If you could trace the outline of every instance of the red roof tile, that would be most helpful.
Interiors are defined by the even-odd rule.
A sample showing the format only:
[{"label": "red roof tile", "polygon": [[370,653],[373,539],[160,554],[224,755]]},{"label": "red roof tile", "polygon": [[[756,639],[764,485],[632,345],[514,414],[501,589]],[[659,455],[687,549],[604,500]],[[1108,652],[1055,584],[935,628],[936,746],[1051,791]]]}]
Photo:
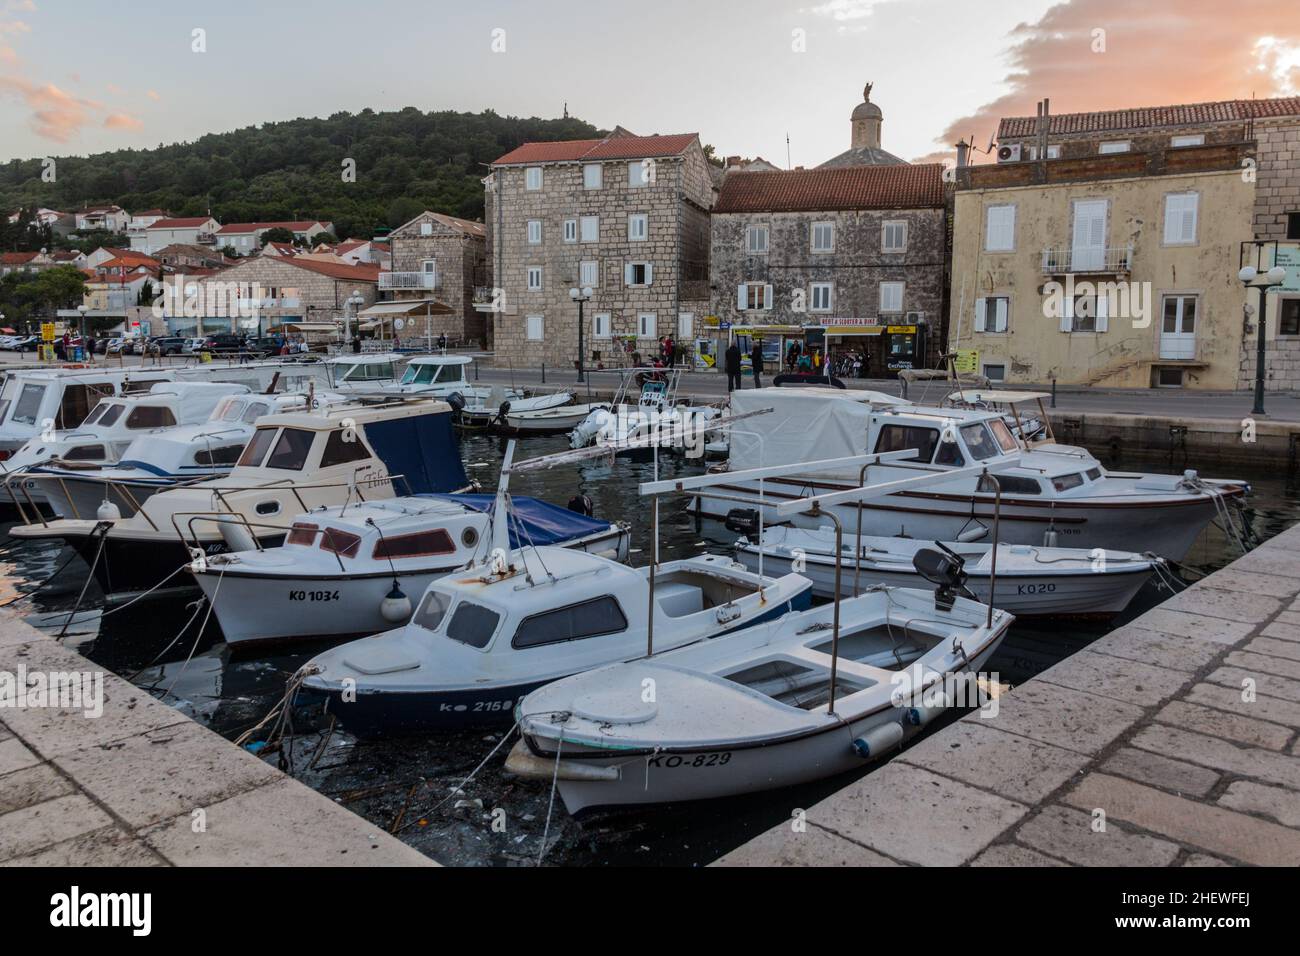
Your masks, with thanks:
[{"label": "red roof tile", "polygon": [[526,143],[496,160],[493,166],[528,164],[628,159],[676,156],[684,152],[699,136],[695,133],[643,136],[624,135],[612,136],[602,139]]},{"label": "red roof tile", "polygon": [[203,225],[209,221],[212,217],[206,216],[196,217],[165,219],[159,220],[147,227],[149,229],[181,229],[192,228]]},{"label": "red roof tile", "polygon": [[332,278],[368,282],[377,282],[380,270],[378,265],[365,263],[353,265],[341,261],[337,263],[298,257],[278,257],[275,261],[312,271]]},{"label": "red roof tile", "polygon": [[13,265],[22,264],[33,261],[40,254],[37,252],[7,252],[0,254],[0,264]]},{"label": "red roof tile", "polygon": [[[1059,135],[1165,127],[1192,126],[1273,117],[1300,116],[1300,96],[1258,100],[1236,100],[1091,112],[1055,114],[1050,117],[1049,133]],[[1007,117],[1001,119],[997,138],[1015,138],[1036,135],[1038,123],[1037,117]]]},{"label": "red roof tile", "polygon": [[731,172],[724,181],[714,213],[780,212],[822,211],[852,209],[941,207],[944,202],[943,166],[939,164],[914,165],[866,166],[787,171]]},{"label": "red roof tile", "polygon": [[303,221],[258,222],[250,223],[233,223],[224,225],[218,230],[218,234],[243,234],[275,228],[284,228],[293,232],[299,232],[306,231],[317,225],[326,225],[321,220]]}]

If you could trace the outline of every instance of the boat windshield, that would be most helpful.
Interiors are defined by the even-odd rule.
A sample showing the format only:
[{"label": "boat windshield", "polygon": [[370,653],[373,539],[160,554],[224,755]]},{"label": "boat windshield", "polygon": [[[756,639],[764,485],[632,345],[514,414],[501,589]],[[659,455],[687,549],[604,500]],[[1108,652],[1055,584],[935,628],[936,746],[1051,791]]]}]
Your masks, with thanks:
[{"label": "boat windshield", "polygon": [[1019,450],[1018,444],[1004,420],[1000,418],[992,420],[988,423],[997,441],[1004,453],[1013,453]]},{"label": "boat windshield", "polygon": [[407,385],[409,384],[424,385],[433,384],[437,379],[441,366],[426,363],[409,365],[405,371],[401,384]]},{"label": "boat windshield", "polygon": [[16,423],[31,425],[35,423],[46,388],[44,385],[24,384],[17,400],[11,420]]},{"label": "boat windshield", "polygon": [[489,643],[499,624],[500,616],[497,612],[474,602],[463,600],[458,605],[447,626],[446,633],[450,639],[480,649],[485,648]]},{"label": "boat windshield", "polygon": [[985,422],[977,422],[960,427],[961,434],[972,457],[979,461],[983,461],[1001,456],[1002,452],[998,444],[993,438]]},{"label": "boat windshield", "polygon": [[391,361],[381,363],[356,363],[351,365],[341,378],[341,382],[359,382],[388,381],[393,378],[394,370]]},{"label": "boat windshield", "polygon": [[419,608],[413,618],[413,622],[420,627],[431,632],[438,630],[451,603],[451,596],[435,590],[428,590]]},{"label": "boat windshield", "polygon": [[209,421],[234,421],[238,420],[244,409],[246,403],[243,399],[231,398],[225,400],[216,407],[210,417]]},{"label": "boat windshield", "polygon": [[112,426],[120,417],[125,407],[121,402],[115,402],[101,401],[83,423],[83,425],[100,425],[106,427]]}]

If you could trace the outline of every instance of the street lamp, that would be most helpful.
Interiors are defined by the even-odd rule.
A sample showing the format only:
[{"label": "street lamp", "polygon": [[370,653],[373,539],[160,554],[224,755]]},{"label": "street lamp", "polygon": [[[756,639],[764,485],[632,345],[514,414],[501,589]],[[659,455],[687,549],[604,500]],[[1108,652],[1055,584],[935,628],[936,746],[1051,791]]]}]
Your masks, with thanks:
[{"label": "street lamp", "polygon": [[[84,302],[76,307],[79,314],[79,333],[82,343],[81,347],[84,351],[85,345],[85,321],[86,315],[89,310]],[[65,360],[70,357],[65,356]]]},{"label": "street lamp", "polygon": [[593,291],[591,287],[573,288],[569,290],[570,298],[578,304],[578,340],[577,383],[584,383],[585,358],[584,329],[585,324],[584,313],[584,304],[592,299]]},{"label": "street lamp", "polygon": [[1265,273],[1261,273],[1253,266],[1248,265],[1239,270],[1238,277],[1246,290],[1247,300],[1242,307],[1248,323],[1250,314],[1250,308],[1248,292],[1251,287],[1260,289],[1260,305],[1257,326],[1257,348],[1253,415],[1265,415],[1264,400],[1266,347],[1265,339],[1267,311],[1266,295],[1269,289],[1280,285],[1285,281],[1287,274],[1285,268],[1278,266],[1273,267]]},{"label": "street lamp", "polygon": [[352,338],[351,331],[351,318],[358,313],[365,300],[358,290],[354,289],[352,294],[346,301],[346,305],[350,306],[350,311],[345,311],[345,321],[344,338],[345,344],[350,343]]}]

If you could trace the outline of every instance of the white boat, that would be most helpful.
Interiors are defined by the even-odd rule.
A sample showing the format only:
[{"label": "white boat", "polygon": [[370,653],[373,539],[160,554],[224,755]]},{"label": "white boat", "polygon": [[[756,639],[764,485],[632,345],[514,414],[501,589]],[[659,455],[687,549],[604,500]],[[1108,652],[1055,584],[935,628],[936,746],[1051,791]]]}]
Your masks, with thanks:
[{"label": "white boat", "polygon": [[407,626],[332,649],[305,664],[303,690],[326,698],[326,709],[352,734],[364,737],[452,730],[469,726],[511,722],[513,705],[531,690],[567,675],[645,654],[652,633],[655,647],[677,647],[747,628],[807,605],[810,584],[802,577],[761,578],[724,557],[707,556],[663,563],[657,568],[651,609],[650,567],[635,569],[595,555],[551,546],[501,552],[491,565],[432,582]]},{"label": "white boat", "polygon": [[27,480],[45,497],[55,515],[74,519],[129,517],[137,512],[142,502],[154,494],[192,482],[228,474],[235,466],[261,417],[291,411],[307,411],[310,401],[315,409],[343,399],[331,392],[230,395],[215,406],[206,422],[181,426],[136,438],[116,463],[102,467],[86,464],[52,463],[32,469]]},{"label": "white boat", "polygon": [[[1002,488],[1001,536],[1008,543],[1153,553],[1181,561],[1204,528],[1216,518],[1244,538],[1236,507],[1250,490],[1244,481],[1207,479],[1191,471],[1178,475],[1111,473],[1084,449],[1050,443],[1022,446],[998,411],[899,404],[887,396],[821,388],[770,388],[736,392],[731,397],[733,414],[771,407],[774,412],[731,436],[729,463],[717,469],[736,471],[872,452],[916,449],[921,463],[943,472],[975,463],[992,464],[1019,455],[1018,465],[997,476]],[[852,528],[861,509],[863,534],[947,541],[967,541],[989,536],[993,520],[994,486],[988,477],[969,475],[920,490],[907,490],[862,503],[835,505],[836,515]],[[795,473],[767,481],[762,492],[770,500],[792,500],[812,490],[849,490],[861,484],[858,472],[816,476]],[[700,498],[698,514],[723,520],[734,509]],[[869,480],[884,483],[903,473],[894,464],[872,466]],[[739,481],[723,488],[750,496],[759,494],[758,481]],[[818,524],[796,515],[794,525],[816,528]],[[764,524],[773,524],[770,507],[764,509]]]},{"label": "white boat", "polygon": [[[625,370],[611,405],[595,409],[574,428],[570,436],[570,447],[577,449],[594,445],[613,449],[620,454],[631,452],[652,453],[656,446],[668,449],[679,449],[699,443],[702,456],[703,436],[698,434],[698,428],[721,415],[720,410],[709,406],[692,407],[677,404],[676,397],[681,371],[676,369],[636,368]],[[636,405],[628,404],[627,400],[634,393],[637,397]]]},{"label": "white boat", "polygon": [[1010,614],[995,611],[990,624],[986,606],[961,598],[941,609],[930,592],[880,588],[840,602],[838,609],[829,605],[790,615],[731,636],[580,674],[531,691],[515,708],[521,735],[505,766],[512,772],[555,783],[569,813],[736,796],[810,782],[860,768],[897,748],[952,705],[961,703],[967,676],[982,669],[1013,622]]},{"label": "white boat", "polygon": [[508,390],[499,385],[493,385],[486,397],[471,396],[459,413],[459,421],[462,426],[472,428],[484,428],[503,425],[511,414],[534,414],[556,410],[569,405],[573,396],[567,391],[529,394]]},{"label": "white boat", "polygon": [[80,551],[105,593],[112,595],[150,590],[168,580],[170,588],[194,586],[185,570],[191,561],[219,553],[279,546],[296,516],[324,507],[409,494],[466,490],[467,483],[452,426],[450,405],[434,400],[335,403],[314,413],[305,410],[262,417],[234,469],[226,476],[160,492],[145,500],[135,515],[115,520],[43,519],[10,529],[17,538],[62,540]]},{"label": "white boat", "polygon": [[[192,572],[212,605],[228,644],[368,636],[409,621],[412,595],[418,598],[435,579],[487,560],[491,539],[490,526],[497,499],[491,495],[449,495],[384,499],[313,511],[295,519],[282,546],[216,555]],[[628,525],[597,520],[532,498],[509,498],[511,548],[540,543],[582,550],[620,561],[627,559],[629,540]]]},{"label": "white boat", "polygon": [[[840,595],[848,598],[870,586],[926,587],[926,580],[913,564],[919,551],[940,547],[962,563],[970,598],[1002,608],[1019,618],[1047,616],[1111,616],[1121,612],[1164,561],[1159,557],[1126,552],[998,544],[996,566],[996,594],[990,600],[990,581],[993,570],[993,549],[990,543],[947,542],[939,545],[921,540],[864,536],[861,540],[847,535],[841,547]],[[783,526],[765,528],[758,542],[743,537],[735,544],[737,559],[750,569],[763,573],[799,572],[813,581],[814,596],[832,598],[835,592],[835,532],[830,526],[813,530]]]},{"label": "white boat", "polygon": [[515,434],[551,434],[570,433],[597,410],[609,410],[609,403],[590,403],[567,405],[555,408],[523,411],[519,409],[512,403],[510,411],[505,416],[505,431]]},{"label": "white boat", "polygon": [[355,392],[368,393],[383,387],[395,384],[399,378],[399,373],[407,359],[403,355],[396,353],[367,352],[363,353],[345,353],[327,359],[324,363],[329,379],[329,388],[338,392],[349,393]]},{"label": "white boat", "polygon": [[214,408],[228,396],[248,392],[247,386],[226,383],[186,382],[155,382],[148,391],[103,398],[76,428],[48,431],[29,440],[0,465],[3,487],[0,491],[0,502],[35,506],[46,503],[43,485],[23,478],[28,471],[52,464],[56,468],[99,468],[116,464],[134,441],[146,435],[158,435],[180,426],[196,424],[207,420]]}]

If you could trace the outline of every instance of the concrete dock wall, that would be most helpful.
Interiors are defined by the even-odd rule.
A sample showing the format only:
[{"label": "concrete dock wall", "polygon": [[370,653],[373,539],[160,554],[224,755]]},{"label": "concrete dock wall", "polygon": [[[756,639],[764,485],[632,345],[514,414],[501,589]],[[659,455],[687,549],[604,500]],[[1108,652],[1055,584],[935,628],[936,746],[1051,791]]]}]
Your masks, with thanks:
[{"label": "concrete dock wall", "polygon": [[[433,862],[324,796],[290,778],[172,708],[31,627],[10,612],[0,610],[0,865],[141,866],[192,865],[423,866]],[[78,699],[64,693],[57,703],[80,706],[42,705],[36,694],[52,675],[85,675],[88,688],[100,683],[102,710],[96,717],[92,693]],[[14,681],[20,674],[29,693],[23,706],[12,706]]]},{"label": "concrete dock wall", "polygon": [[899,754],[887,764],[827,798],[723,857],[716,865],[1015,865],[1300,866],[1300,527],[1295,527],[1000,698],[997,717],[972,713]]}]

